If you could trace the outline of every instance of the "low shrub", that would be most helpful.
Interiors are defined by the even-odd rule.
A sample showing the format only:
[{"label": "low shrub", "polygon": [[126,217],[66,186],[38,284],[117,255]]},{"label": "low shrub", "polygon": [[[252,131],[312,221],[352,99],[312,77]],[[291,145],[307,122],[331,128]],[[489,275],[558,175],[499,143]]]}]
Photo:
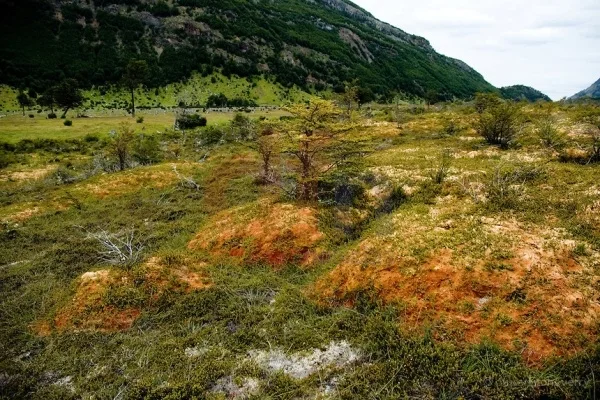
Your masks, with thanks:
[{"label": "low shrub", "polygon": [[442,133],[446,136],[454,136],[461,132],[463,129],[454,119],[450,118],[447,119],[443,121]]},{"label": "low shrub", "polygon": [[184,114],[177,117],[176,122],[176,127],[179,129],[193,129],[199,127],[205,127],[207,124],[207,119],[204,117],[197,114],[193,114],[187,115]]},{"label": "low shrub", "polygon": [[58,185],[69,184],[77,181],[77,173],[67,166],[62,165],[48,178],[54,182]]},{"label": "low shrub", "polygon": [[501,104],[489,107],[484,112],[479,115],[479,119],[475,127],[477,131],[489,144],[498,145],[502,148],[508,148],[520,130],[521,126],[520,121],[520,111],[517,105],[509,103],[501,103]]},{"label": "low shrub", "polygon": [[151,135],[140,135],[134,143],[133,148],[133,156],[134,160],[143,165],[153,164],[158,162],[162,159],[162,155],[159,142],[155,136]]},{"label": "low shrub", "polygon": [[97,135],[93,134],[87,134],[83,139],[85,142],[92,143],[98,142],[100,139]]},{"label": "low shrub", "polygon": [[443,183],[448,175],[451,163],[451,154],[449,150],[445,150],[442,154],[440,162],[438,166],[431,172],[430,176],[433,182],[439,185]]},{"label": "low shrub", "polygon": [[138,117],[136,120],[136,123],[140,124],[144,122],[144,117],[140,117],[142,116]]},{"label": "low shrub", "polygon": [[557,128],[554,120],[550,117],[546,117],[541,119],[536,122],[536,128],[538,136],[542,145],[547,148],[555,150],[560,150],[565,147],[566,142],[566,138]]},{"label": "low shrub", "polygon": [[49,113],[47,116],[48,119],[56,119],[57,117],[58,116],[54,113]]},{"label": "low shrub", "polygon": [[563,149],[560,153],[560,160],[563,162],[572,162],[585,165],[596,163],[600,163],[600,130],[591,133],[591,139],[583,145],[577,148],[573,148]]},{"label": "low shrub", "polygon": [[546,174],[542,168],[534,166],[526,165],[521,167],[511,168],[496,167],[491,177],[485,186],[485,192],[489,207],[493,209],[507,209],[516,208],[525,189],[523,185],[544,178]]},{"label": "low shrub", "polygon": [[69,127],[73,125],[72,120],[65,120],[63,124],[66,126],[70,126]]},{"label": "low shrub", "polygon": [[408,197],[405,192],[402,186],[395,186],[392,190],[390,194],[383,202],[379,208],[377,212],[384,213],[390,213],[396,209],[405,202],[407,201]]},{"label": "low shrub", "polygon": [[8,167],[9,165],[17,162],[17,159],[14,154],[8,152],[2,151],[0,151],[0,169],[2,169]]},{"label": "low shrub", "polygon": [[233,141],[242,140],[247,140],[253,138],[256,132],[256,128],[254,123],[247,117],[243,115],[238,113],[234,117],[230,124],[232,136],[234,136],[229,139]]},{"label": "low shrub", "polygon": [[29,114],[29,118],[34,118],[35,117],[34,114]]},{"label": "low shrub", "polygon": [[220,142],[224,135],[223,131],[220,127],[216,126],[211,126],[201,131],[199,136],[201,145],[212,145],[216,144]]}]

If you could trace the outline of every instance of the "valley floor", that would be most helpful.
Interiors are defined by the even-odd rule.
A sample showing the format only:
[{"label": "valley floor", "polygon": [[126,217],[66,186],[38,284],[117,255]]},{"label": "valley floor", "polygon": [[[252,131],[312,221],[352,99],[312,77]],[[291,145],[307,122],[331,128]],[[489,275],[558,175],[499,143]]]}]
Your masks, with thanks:
[{"label": "valley floor", "polygon": [[[372,110],[348,136],[369,146],[360,180],[366,191],[360,203],[300,202],[285,196],[277,185],[257,184],[261,160],[253,147],[241,142],[199,145],[191,132],[189,138],[170,130],[172,115],[143,113],[144,123],[133,125],[137,132],[161,133],[161,162],[112,173],[91,171],[106,134],[127,117],[76,119],[72,128],[63,127],[62,122],[14,115],[0,119],[0,140],[16,146],[10,162],[0,172],[0,398],[170,398],[373,399],[416,398],[594,398],[600,373],[599,321],[600,303],[600,165],[562,162],[555,151],[542,146],[531,123],[521,133],[517,144],[506,151],[486,144],[471,127],[476,116],[469,106],[430,109],[399,124],[388,122],[385,110]],[[525,113],[532,120],[549,111],[574,148],[585,138],[569,111],[551,104],[526,106]],[[59,143],[24,145],[22,139],[53,138]],[[210,115],[209,124],[225,124],[233,115]],[[282,111],[249,115],[279,121]],[[78,139],[77,144],[61,145],[65,139]],[[286,160],[277,158],[275,165],[286,167]],[[458,128],[446,129],[449,119]]]}]

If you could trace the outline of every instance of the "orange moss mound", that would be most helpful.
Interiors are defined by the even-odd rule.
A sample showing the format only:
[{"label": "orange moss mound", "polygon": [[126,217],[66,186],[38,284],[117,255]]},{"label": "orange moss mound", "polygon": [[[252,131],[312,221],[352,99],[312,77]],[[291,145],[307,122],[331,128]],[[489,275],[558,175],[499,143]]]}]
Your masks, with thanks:
[{"label": "orange moss mound", "polygon": [[57,169],[57,165],[49,165],[39,168],[34,168],[26,169],[18,171],[14,171],[0,172],[0,182],[4,182],[9,181],[18,182],[36,180],[43,178],[49,174]]},{"label": "orange moss mound", "polygon": [[328,274],[320,279],[311,290],[311,295],[320,303],[353,305],[360,293],[374,294],[385,303],[401,303],[404,311],[402,326],[411,330],[433,323],[446,329],[439,330],[441,335],[449,335],[460,341],[475,343],[485,338],[491,338],[507,349],[521,351],[525,360],[534,364],[547,356],[571,354],[583,349],[595,336],[596,322],[600,312],[598,277],[588,268],[575,261],[567,245],[550,247],[550,243],[509,224],[489,227],[499,233],[515,237],[512,256],[496,265],[489,253],[474,265],[465,265],[467,260],[449,249],[435,250],[424,263],[398,254],[391,245],[372,239],[365,240]]},{"label": "orange moss mound", "polygon": [[90,183],[82,185],[78,188],[81,191],[94,195],[95,197],[102,198],[133,192],[145,187],[162,188],[167,186],[175,182],[179,179],[176,173],[172,170],[175,166],[179,172],[185,174],[189,173],[193,164],[183,163],[171,163],[128,170],[119,173],[102,176],[96,183]]},{"label": "orange moss mound", "polygon": [[[166,266],[161,259],[153,257],[137,271],[129,273],[116,270],[102,270],[85,273],[78,278],[75,293],[70,303],[58,311],[51,323],[45,321],[37,322],[31,328],[42,336],[51,333],[53,329],[59,332],[70,330],[74,331],[85,330],[91,330],[105,332],[116,331],[129,329],[142,312],[141,306],[151,306],[164,295],[169,292],[173,293],[185,293],[206,288],[210,286],[205,275],[198,271],[203,265],[197,265],[190,267],[186,265]],[[123,293],[134,293],[136,300],[134,305],[126,305],[118,306],[115,304],[127,304],[132,301],[123,298]]]},{"label": "orange moss mound", "polygon": [[[245,207],[231,209],[220,213],[207,224],[187,246],[191,249],[196,250],[200,249],[208,251],[212,256],[219,257],[227,256],[251,263],[263,263],[276,267],[280,267],[286,264],[295,263],[305,266],[311,265],[323,254],[322,250],[316,247],[323,238],[323,234],[318,229],[318,223],[315,210],[308,207],[300,208],[290,204],[273,204],[269,202],[260,202],[257,210]],[[252,218],[252,213],[258,215]]]},{"label": "orange moss mound", "polygon": [[79,279],[75,294],[70,304],[60,310],[54,319],[54,328],[58,331],[63,331],[73,329],[95,330],[104,331],[122,330],[130,328],[133,323],[140,313],[139,309],[129,307],[120,310],[113,306],[104,306],[105,296],[111,286],[116,285],[123,278],[119,272],[107,270],[96,271],[84,273]]},{"label": "orange moss mound", "polygon": [[208,213],[215,213],[223,210],[229,207],[227,194],[230,183],[236,179],[246,176],[252,171],[258,171],[258,167],[256,154],[252,152],[242,152],[232,156],[228,154],[221,154],[209,159],[209,168],[211,172],[210,176],[203,182],[203,191],[202,206]]},{"label": "orange moss mound", "polygon": [[[89,195],[101,199],[108,197],[121,195],[134,192],[144,188],[163,188],[180,180],[172,168],[177,167],[178,172],[184,175],[189,175],[197,164],[191,163],[171,163],[157,165],[149,167],[141,167],[117,173],[104,175],[98,178],[92,183],[85,183],[75,184],[71,191],[76,197],[84,198]],[[16,203],[0,209],[0,221],[19,222],[24,222],[30,218],[44,213],[69,209],[74,204],[72,199],[59,193],[46,200],[34,203],[32,202]]]}]

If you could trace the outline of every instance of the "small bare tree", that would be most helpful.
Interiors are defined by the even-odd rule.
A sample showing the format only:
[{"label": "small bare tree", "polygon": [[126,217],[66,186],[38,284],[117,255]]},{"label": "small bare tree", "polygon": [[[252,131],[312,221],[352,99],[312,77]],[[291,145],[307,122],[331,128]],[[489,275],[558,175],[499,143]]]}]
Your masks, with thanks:
[{"label": "small bare tree", "polygon": [[87,232],[87,238],[97,241],[101,247],[98,252],[100,260],[111,265],[123,265],[127,266],[135,263],[140,260],[144,247],[140,241],[136,239],[134,230],[129,230],[116,233],[111,233],[105,230],[101,230],[98,232]]},{"label": "small bare tree", "polygon": [[109,154],[115,158],[117,162],[119,170],[122,171],[128,167],[130,159],[131,147],[134,140],[134,130],[129,123],[122,123],[119,130],[113,133],[108,148]]},{"label": "small bare tree", "polygon": [[352,111],[358,104],[359,98],[359,92],[358,87],[355,80],[354,82],[346,83],[344,92],[340,95],[339,100],[339,105],[343,108],[344,114],[347,119],[351,119]]},{"label": "small bare tree", "polygon": [[259,176],[259,180],[264,183],[273,183],[275,180],[275,174],[272,168],[272,163],[273,159],[279,151],[280,147],[278,137],[273,134],[267,135],[263,134],[257,139],[256,144],[257,150],[260,155],[262,162],[262,169]]}]

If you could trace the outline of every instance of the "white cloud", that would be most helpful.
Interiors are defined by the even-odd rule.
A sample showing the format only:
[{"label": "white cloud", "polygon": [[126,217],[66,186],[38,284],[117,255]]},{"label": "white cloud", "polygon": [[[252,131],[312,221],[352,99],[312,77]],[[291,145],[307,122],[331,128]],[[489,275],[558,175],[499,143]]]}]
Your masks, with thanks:
[{"label": "white cloud", "polygon": [[414,14],[415,19],[422,24],[428,26],[432,29],[438,30],[446,28],[461,27],[461,28],[478,27],[484,26],[493,22],[493,18],[476,10],[451,8],[439,8],[436,13],[432,13],[428,10],[416,10]]},{"label": "white cloud", "polygon": [[600,4],[599,0],[529,0],[525,2],[521,0],[454,0],[451,4],[444,0],[421,0],[417,2],[405,0],[353,0],[379,18],[408,32],[427,38],[438,52],[463,60],[480,72],[488,81],[496,86],[523,84],[535,87],[555,99],[571,95],[585,88],[600,78]]}]

